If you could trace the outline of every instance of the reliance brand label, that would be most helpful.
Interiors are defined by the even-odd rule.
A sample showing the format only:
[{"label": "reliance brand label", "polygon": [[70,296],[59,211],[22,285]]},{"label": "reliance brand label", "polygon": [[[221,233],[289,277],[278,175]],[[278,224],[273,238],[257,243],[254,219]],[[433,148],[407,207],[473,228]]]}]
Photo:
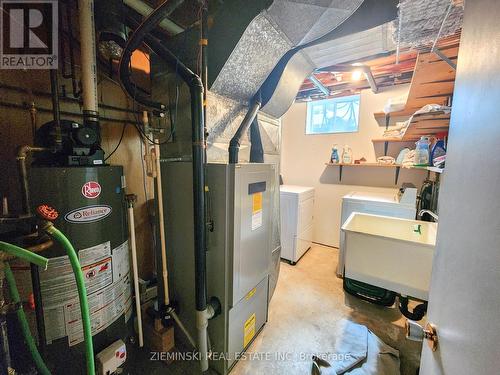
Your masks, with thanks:
[{"label": "reliance brand label", "polygon": [[111,214],[112,210],[111,206],[105,205],[96,205],[92,206],[89,206],[76,209],[71,211],[65,215],[65,220],[72,223],[89,223],[99,221],[107,217]]},{"label": "reliance brand label", "polygon": [[96,198],[100,195],[101,191],[101,187],[99,183],[94,181],[89,181],[84,184],[81,191],[83,196],[90,199]]}]

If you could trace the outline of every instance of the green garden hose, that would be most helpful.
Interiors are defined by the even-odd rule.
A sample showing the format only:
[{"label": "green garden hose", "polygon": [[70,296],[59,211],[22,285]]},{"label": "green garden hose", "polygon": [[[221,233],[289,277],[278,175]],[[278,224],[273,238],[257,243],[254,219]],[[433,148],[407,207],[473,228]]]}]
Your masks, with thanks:
[{"label": "green garden hose", "polygon": [[26,261],[37,265],[45,269],[47,269],[48,259],[35,253],[12,244],[0,241],[0,251],[3,251],[10,255],[17,257]]},{"label": "green garden hose", "polygon": [[[23,308],[21,302],[19,294],[13,274],[8,263],[4,263],[4,269],[5,275],[8,285],[12,301],[15,304],[19,304],[16,314],[26,343],[34,361],[36,367],[40,374],[45,375],[51,375],[51,373],[44,362],[39,352],[30,330],[28,322]],[[27,250],[22,249],[23,251],[28,252]],[[2,243],[3,246],[6,243]]]},{"label": "green garden hose", "polygon": [[79,297],[84,337],[86,351],[87,373],[89,375],[95,375],[94,355],[91,328],[90,315],[86,291],[83,273],[82,272],[80,263],[76,251],[71,243],[64,234],[52,225],[50,223],[44,230],[65,249],[68,256],[75,276]]}]

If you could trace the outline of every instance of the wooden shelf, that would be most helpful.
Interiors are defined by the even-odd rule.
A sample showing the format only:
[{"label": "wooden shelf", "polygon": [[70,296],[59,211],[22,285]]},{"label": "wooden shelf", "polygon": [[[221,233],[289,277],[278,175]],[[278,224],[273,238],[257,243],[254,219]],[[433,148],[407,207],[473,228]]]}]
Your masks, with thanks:
[{"label": "wooden shelf", "polygon": [[325,163],[326,166],[332,166],[339,167],[339,181],[342,181],[342,177],[343,167],[365,167],[388,168],[395,168],[395,185],[397,185],[399,177],[400,169],[402,168],[409,169],[425,170],[437,173],[442,173],[444,169],[433,167],[413,167],[407,168],[400,164],[393,164],[371,163],[363,163],[359,164],[349,163]]},{"label": "wooden shelf", "polygon": [[393,168],[400,167],[403,165],[395,164],[390,164],[374,163],[370,163],[367,162],[358,164],[350,163],[325,163],[325,165],[330,166],[342,166],[357,167],[378,167]]},{"label": "wooden shelf", "polygon": [[439,173],[440,174],[444,172],[444,168],[440,168],[431,166],[424,167],[414,166],[413,169],[420,169],[430,171],[435,173]]},{"label": "wooden shelf", "polygon": [[404,142],[415,141],[426,135],[433,135],[448,131],[450,118],[450,113],[446,113],[443,111],[436,111],[432,112],[424,113],[414,115],[411,122],[402,137],[385,137],[374,139],[372,139],[372,142]]},{"label": "wooden shelf", "polygon": [[[390,113],[389,117],[409,117],[417,110],[427,104],[432,104],[447,105],[449,97],[453,94],[455,78],[456,73],[454,69],[434,53],[421,53],[417,56],[417,60],[408,95],[407,101],[403,110]],[[392,137],[373,139],[373,142],[385,142],[385,154],[387,151],[387,142],[405,142],[418,140],[421,136],[428,135],[434,135],[448,131],[450,119],[450,114],[439,111],[416,115],[414,116],[403,137]],[[456,62],[458,53],[458,47],[454,47],[444,48],[441,50],[451,61]],[[373,114],[377,121],[385,121],[387,115],[382,112],[378,112]]]}]

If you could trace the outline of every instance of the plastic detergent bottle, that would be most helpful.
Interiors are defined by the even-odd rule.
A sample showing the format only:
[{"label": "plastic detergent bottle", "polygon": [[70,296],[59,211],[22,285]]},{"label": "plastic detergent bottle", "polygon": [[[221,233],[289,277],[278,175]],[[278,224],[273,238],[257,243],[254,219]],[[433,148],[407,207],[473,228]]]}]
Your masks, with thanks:
[{"label": "plastic detergent bottle", "polygon": [[416,147],[415,151],[414,164],[416,166],[428,166],[429,164],[429,148],[430,144],[429,137],[425,136],[421,136],[420,140],[416,142]]},{"label": "plastic detergent bottle", "polygon": [[332,163],[338,164],[340,160],[339,156],[338,147],[337,145],[334,145],[332,149],[330,161]]},{"label": "plastic detergent bottle", "polygon": [[352,149],[347,145],[345,145],[343,149],[342,162],[347,164],[352,163]]}]

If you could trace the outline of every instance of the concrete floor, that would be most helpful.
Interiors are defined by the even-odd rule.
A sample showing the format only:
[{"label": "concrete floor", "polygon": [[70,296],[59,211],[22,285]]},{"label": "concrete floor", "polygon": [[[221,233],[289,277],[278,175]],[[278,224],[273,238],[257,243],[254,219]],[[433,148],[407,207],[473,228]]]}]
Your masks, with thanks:
[{"label": "concrete floor", "polygon": [[335,276],[338,254],[338,249],[315,245],[309,250],[295,266],[282,262],[278,284],[270,305],[269,320],[260,334],[248,349],[248,353],[290,353],[293,360],[240,361],[232,371],[231,375],[256,374],[310,374],[311,366],[310,355],[333,352],[335,340],[339,335],[340,320],[347,319],[366,326],[386,343],[400,351],[401,371],[403,375],[415,375],[420,358],[421,344],[405,340],[404,325],[405,319],[396,308],[386,308],[377,306],[344,293],[341,280]]},{"label": "concrete floor", "polygon": [[[379,307],[343,293],[342,280],[335,276],[338,253],[338,249],[314,245],[294,267],[282,262],[278,284],[270,305],[269,320],[247,351],[247,360],[238,362],[231,372],[231,375],[270,374],[303,375],[311,373],[310,355],[332,352],[336,339],[340,334],[341,320],[346,319],[366,326],[386,343],[400,351],[401,371],[402,375],[415,375],[419,364],[421,343],[412,342],[405,339],[404,326],[405,319],[396,307],[390,308]],[[167,366],[161,362],[149,360],[149,353],[144,351],[140,353],[131,353],[128,363],[133,362],[137,370],[129,370],[130,374],[195,374],[198,368],[196,361],[175,362]],[[276,353],[280,353],[281,357],[276,361]]]}]

